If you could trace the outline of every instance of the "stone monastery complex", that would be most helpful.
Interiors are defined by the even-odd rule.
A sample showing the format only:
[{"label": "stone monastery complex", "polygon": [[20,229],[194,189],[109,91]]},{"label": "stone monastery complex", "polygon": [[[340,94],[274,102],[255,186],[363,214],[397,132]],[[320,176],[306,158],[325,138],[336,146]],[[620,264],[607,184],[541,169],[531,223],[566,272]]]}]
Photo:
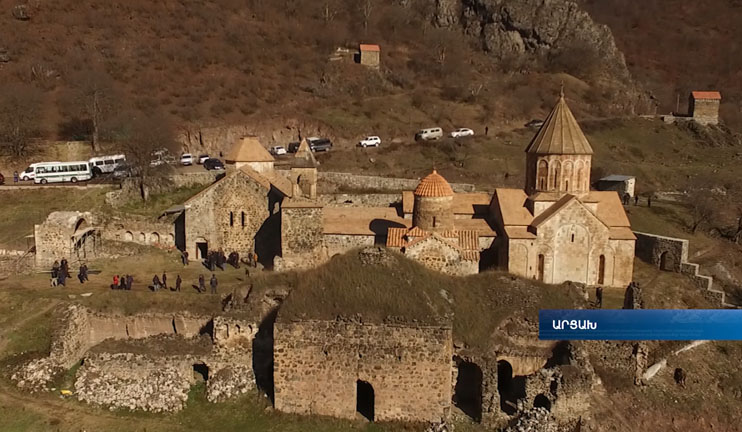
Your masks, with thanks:
[{"label": "stone monastery complex", "polygon": [[617,193],[590,191],[590,169],[593,150],[562,96],[526,150],[527,171],[525,189],[496,189],[493,195],[482,193],[455,193],[449,183],[434,170],[414,190],[402,192],[401,206],[373,207],[325,207],[317,197],[317,169],[312,155],[305,141],[297,153],[298,162],[289,170],[274,170],[274,159],[253,136],[240,140],[227,158],[229,169],[226,176],[185,203],[182,216],[175,220],[176,246],[189,250],[191,257],[200,258],[210,249],[244,252],[255,250],[264,265],[278,270],[316,266],[335,255],[360,246],[386,245],[436,270],[455,275],[473,274],[487,268],[498,267],[520,276],[552,284],[570,281],[594,285],[625,287],[632,278],[635,238]]}]

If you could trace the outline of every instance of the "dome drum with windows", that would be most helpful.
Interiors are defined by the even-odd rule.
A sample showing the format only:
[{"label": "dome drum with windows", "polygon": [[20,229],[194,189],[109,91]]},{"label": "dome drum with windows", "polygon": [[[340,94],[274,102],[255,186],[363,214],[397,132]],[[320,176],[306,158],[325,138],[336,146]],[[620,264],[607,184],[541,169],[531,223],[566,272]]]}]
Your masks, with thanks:
[{"label": "dome drum with windows", "polygon": [[454,216],[452,208],[454,193],[449,183],[434,169],[432,173],[422,179],[414,191],[413,225],[427,231],[439,231],[450,230],[454,228]]}]

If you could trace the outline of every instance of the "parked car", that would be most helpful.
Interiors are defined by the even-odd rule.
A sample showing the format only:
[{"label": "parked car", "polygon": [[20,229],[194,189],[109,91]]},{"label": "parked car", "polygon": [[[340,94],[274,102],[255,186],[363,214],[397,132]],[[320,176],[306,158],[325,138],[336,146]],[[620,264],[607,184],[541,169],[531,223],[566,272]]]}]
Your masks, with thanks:
[{"label": "parked car", "polygon": [[545,123],[543,122],[545,121],[541,120],[534,119],[525,124],[525,127],[532,128],[539,128]]},{"label": "parked car", "polygon": [[224,165],[221,160],[220,160],[216,158],[207,158],[203,163],[204,168],[207,170],[223,170],[225,169]]},{"label": "parked car", "polygon": [[198,164],[202,164],[211,157],[207,154],[200,154],[198,158]]},{"label": "parked car", "polygon": [[295,153],[297,152],[299,147],[300,147],[300,142],[290,142],[288,145],[288,152],[291,153]]},{"label": "parked car", "polygon": [[286,149],[282,146],[272,146],[271,148],[270,146],[269,152],[273,155],[283,155],[287,154],[287,153]]},{"label": "parked car", "polygon": [[436,127],[430,128],[419,130],[415,135],[415,141],[424,140],[434,140],[439,139],[443,137],[443,133],[441,127]]},{"label": "parked car", "polygon": [[359,142],[359,146],[362,147],[377,147],[381,144],[381,140],[380,137],[376,136],[367,136]]},{"label": "parked car", "polygon": [[474,135],[474,131],[472,129],[466,128],[460,128],[451,132],[450,135],[453,138],[472,136]]},{"label": "parked car", "polygon": [[332,147],[332,142],[327,138],[309,137],[311,138],[306,138],[312,152],[318,152],[329,151]]},{"label": "parked car", "polygon": [[189,166],[193,164],[193,155],[189,153],[185,153],[181,155],[180,161],[181,165],[188,166]]},{"label": "parked car", "polygon": [[117,165],[112,174],[113,178],[119,179],[133,176],[136,172],[136,168],[132,165],[127,163]]},{"label": "parked car", "polygon": [[4,175],[3,177],[2,173],[0,173],[0,185],[4,184]]}]

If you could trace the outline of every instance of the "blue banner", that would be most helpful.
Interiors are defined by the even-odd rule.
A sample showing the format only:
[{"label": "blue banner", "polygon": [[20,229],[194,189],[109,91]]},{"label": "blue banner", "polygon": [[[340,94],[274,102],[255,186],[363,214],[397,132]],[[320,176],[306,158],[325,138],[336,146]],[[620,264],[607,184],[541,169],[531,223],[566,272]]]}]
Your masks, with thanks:
[{"label": "blue banner", "polygon": [[722,309],[703,310],[699,309],[649,310],[600,309],[594,310],[539,310],[539,339],[546,340],[742,340],[742,310]]}]

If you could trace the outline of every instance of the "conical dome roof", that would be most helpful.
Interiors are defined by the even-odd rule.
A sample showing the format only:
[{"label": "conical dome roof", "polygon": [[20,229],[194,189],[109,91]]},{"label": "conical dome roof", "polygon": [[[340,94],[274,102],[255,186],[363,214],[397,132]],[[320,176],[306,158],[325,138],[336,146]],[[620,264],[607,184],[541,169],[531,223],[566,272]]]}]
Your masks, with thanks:
[{"label": "conical dome roof", "polygon": [[269,162],[275,160],[271,154],[266,150],[256,136],[248,136],[240,139],[236,142],[226,157],[226,161],[230,163],[239,162]]},{"label": "conical dome roof", "polygon": [[454,193],[449,183],[434,169],[431,174],[423,178],[414,191],[414,196],[427,197],[440,197],[453,196]]},{"label": "conical dome roof", "polygon": [[545,154],[584,154],[591,155],[593,151],[587,139],[578,124],[573,114],[567,105],[562,92],[558,102],[544,122],[537,134],[526,149],[526,153]]}]

